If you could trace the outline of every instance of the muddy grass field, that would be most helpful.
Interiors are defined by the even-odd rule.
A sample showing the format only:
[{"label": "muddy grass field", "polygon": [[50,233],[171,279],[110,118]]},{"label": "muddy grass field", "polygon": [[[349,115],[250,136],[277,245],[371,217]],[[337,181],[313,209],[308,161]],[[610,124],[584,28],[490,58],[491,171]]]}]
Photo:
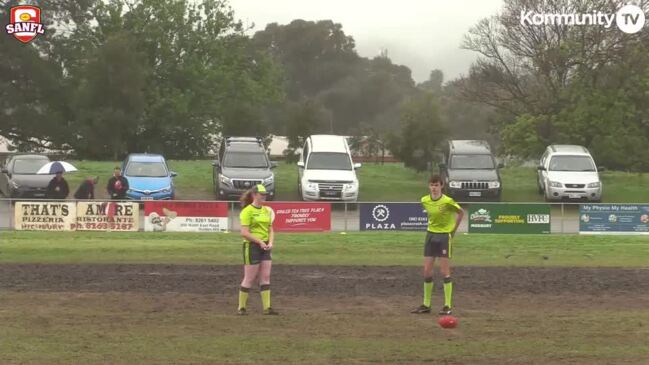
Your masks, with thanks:
[{"label": "muddy grass field", "polygon": [[[460,267],[455,270],[455,312],[460,322],[458,329],[446,330],[436,325],[436,315],[415,315],[408,312],[421,302],[420,268],[412,266],[310,266],[274,265],[272,287],[273,307],[282,313],[277,317],[262,317],[259,294],[252,292],[249,302],[250,315],[242,318],[235,315],[240,266],[206,265],[0,264],[0,364],[377,364],[649,364],[649,268],[602,268]],[[433,296],[433,307],[441,307],[443,295],[438,280]]]}]

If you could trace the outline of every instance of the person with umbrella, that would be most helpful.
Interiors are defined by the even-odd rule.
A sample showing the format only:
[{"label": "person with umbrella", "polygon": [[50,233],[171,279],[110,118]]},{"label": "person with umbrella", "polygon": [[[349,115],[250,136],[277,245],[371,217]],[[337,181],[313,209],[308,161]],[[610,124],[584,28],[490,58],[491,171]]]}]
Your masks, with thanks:
[{"label": "person with umbrella", "polygon": [[49,199],[61,200],[66,199],[69,193],[69,187],[67,181],[63,177],[63,171],[56,173],[54,178],[50,181],[46,190],[46,198]]},{"label": "person with umbrella", "polygon": [[77,171],[77,169],[69,163],[61,161],[55,161],[46,164],[38,170],[37,174],[55,174],[55,177],[50,181],[46,190],[46,199],[54,199],[61,200],[66,199],[69,193],[69,186],[67,182],[63,177],[63,173],[66,172]]},{"label": "person with umbrella", "polygon": [[94,199],[94,187],[98,182],[98,176],[93,176],[95,177],[90,177],[84,180],[77,190],[74,195],[75,199],[82,200],[90,200]]}]

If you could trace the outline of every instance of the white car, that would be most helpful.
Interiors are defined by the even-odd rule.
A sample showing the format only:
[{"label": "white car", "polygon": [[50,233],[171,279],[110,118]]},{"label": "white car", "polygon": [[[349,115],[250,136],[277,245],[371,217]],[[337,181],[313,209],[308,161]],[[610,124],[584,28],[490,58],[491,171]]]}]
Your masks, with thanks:
[{"label": "white car", "polygon": [[354,201],[358,200],[359,184],[355,170],[361,168],[361,164],[353,162],[350,150],[345,137],[333,135],[312,135],[306,139],[298,164],[298,189],[303,200],[308,201],[323,200]]},{"label": "white car", "polygon": [[602,200],[602,185],[595,162],[586,147],[575,145],[549,145],[542,156],[538,168],[538,178],[537,182],[540,193],[544,194],[546,201],[563,200],[584,200],[598,202]]}]

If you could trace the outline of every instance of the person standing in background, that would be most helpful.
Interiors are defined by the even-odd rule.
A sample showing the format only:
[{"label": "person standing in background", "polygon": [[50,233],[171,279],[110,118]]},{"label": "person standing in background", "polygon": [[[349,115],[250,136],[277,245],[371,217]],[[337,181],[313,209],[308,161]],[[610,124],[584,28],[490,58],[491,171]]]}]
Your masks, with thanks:
[{"label": "person standing in background", "polygon": [[115,167],[113,176],[109,180],[107,185],[107,189],[110,199],[115,200],[126,200],[126,194],[129,188],[128,180],[122,175],[121,167]]}]

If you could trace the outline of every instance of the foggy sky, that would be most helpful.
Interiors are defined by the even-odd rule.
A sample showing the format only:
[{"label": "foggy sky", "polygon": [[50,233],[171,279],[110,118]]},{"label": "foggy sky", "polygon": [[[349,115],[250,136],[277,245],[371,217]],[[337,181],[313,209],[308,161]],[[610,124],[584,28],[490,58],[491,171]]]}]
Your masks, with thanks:
[{"label": "foggy sky", "polygon": [[375,57],[383,47],[388,50],[388,55],[394,63],[406,65],[412,70],[413,77],[418,83],[427,79],[431,69],[441,69],[444,73],[446,81],[468,72],[469,66],[477,54],[458,48],[466,32],[481,19],[496,14],[502,6],[502,0],[400,0],[396,1],[368,0],[229,0],[230,5],[235,12],[235,16],[249,26],[254,23],[253,31],[265,29],[266,24],[274,22],[286,24],[295,19],[301,19],[314,21],[328,19],[341,24],[345,33],[352,36],[356,43],[356,49],[362,57]]}]

